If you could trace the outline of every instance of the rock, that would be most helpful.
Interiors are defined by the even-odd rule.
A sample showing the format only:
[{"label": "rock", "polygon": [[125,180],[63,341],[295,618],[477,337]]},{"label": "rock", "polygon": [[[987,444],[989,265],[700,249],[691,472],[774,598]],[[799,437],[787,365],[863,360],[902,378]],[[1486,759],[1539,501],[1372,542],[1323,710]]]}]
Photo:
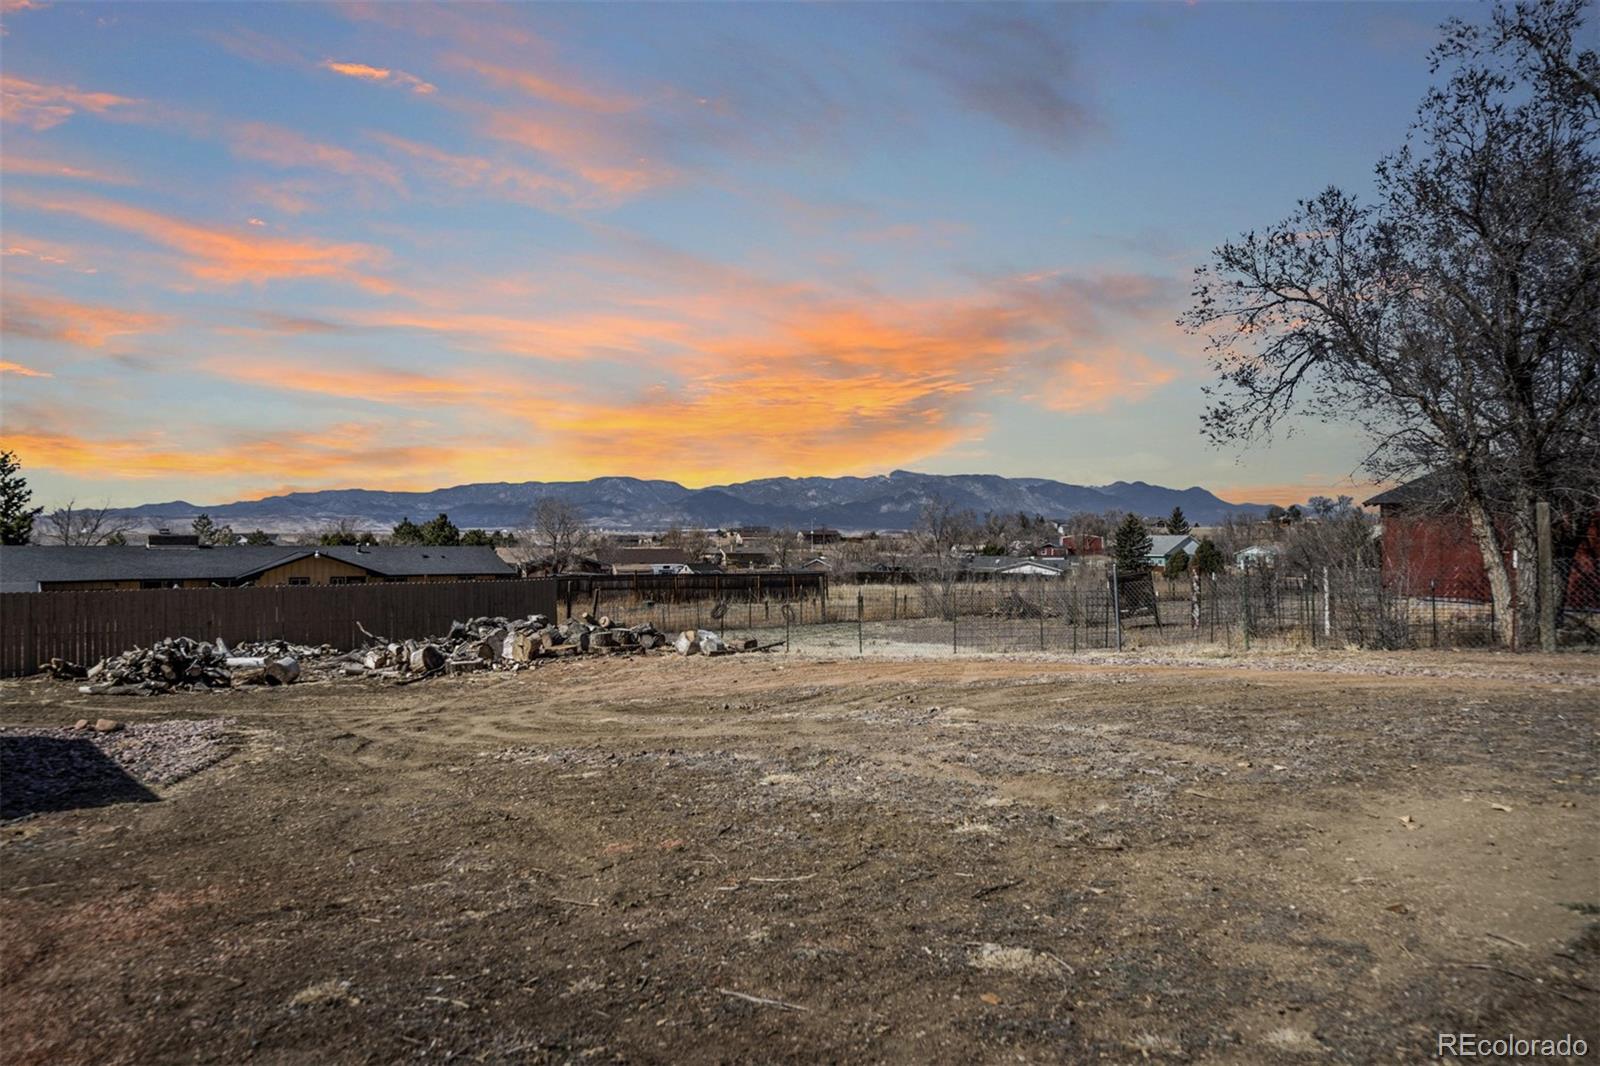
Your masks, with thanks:
[{"label": "rock", "polygon": [[88,729],[90,725],[89,719],[81,718],[75,722],[72,728],[78,731],[82,731]]},{"label": "rock", "polygon": [[104,734],[119,731],[123,729],[124,725],[121,721],[107,718],[102,718],[95,721],[92,728],[96,732]]}]

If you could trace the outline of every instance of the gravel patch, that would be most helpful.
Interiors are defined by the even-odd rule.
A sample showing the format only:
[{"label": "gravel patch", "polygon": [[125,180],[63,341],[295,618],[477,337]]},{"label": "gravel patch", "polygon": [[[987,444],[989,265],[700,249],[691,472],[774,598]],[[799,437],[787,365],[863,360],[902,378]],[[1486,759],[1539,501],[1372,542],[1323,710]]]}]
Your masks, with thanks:
[{"label": "gravel patch", "polygon": [[10,820],[41,812],[128,802],[150,802],[158,799],[150,788],[171,785],[218,763],[235,749],[228,731],[235,719],[215,718],[136,724],[108,733],[62,728],[0,727],[0,820]]}]

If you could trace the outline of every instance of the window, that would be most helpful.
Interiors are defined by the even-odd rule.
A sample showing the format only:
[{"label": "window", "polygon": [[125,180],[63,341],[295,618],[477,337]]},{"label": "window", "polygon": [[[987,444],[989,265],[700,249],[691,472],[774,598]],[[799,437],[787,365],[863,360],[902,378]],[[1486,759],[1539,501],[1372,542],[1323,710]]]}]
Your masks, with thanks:
[{"label": "window", "polygon": [[288,584],[292,586],[308,586],[311,582],[309,577],[305,576],[292,576],[288,578]]},{"label": "window", "polygon": [[330,585],[342,585],[365,584],[365,576],[334,576],[329,579]]}]

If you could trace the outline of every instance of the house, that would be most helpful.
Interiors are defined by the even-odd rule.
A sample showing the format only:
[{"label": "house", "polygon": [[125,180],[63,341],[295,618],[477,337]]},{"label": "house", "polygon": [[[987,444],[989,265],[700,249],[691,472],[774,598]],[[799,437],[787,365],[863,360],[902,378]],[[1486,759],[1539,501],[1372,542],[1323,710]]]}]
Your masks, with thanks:
[{"label": "house", "polygon": [[844,539],[840,530],[822,527],[817,527],[800,532],[799,538],[802,543],[813,547],[823,545],[839,543]]},{"label": "house", "polygon": [[1065,553],[1069,557],[1105,554],[1105,544],[1103,536],[1090,534],[1080,535],[1067,534],[1061,537],[1060,544]]},{"label": "house", "polygon": [[689,573],[691,564],[699,561],[681,549],[665,547],[623,547],[613,549],[607,554],[612,574],[676,574]]},{"label": "house", "polygon": [[1190,534],[1157,534],[1151,536],[1151,547],[1146,559],[1148,565],[1155,568],[1164,568],[1172,558],[1181,552],[1192,558],[1198,548],[1198,541]]},{"label": "house", "polygon": [[1275,545],[1252,545],[1235,553],[1234,557],[1235,565],[1241,569],[1256,567],[1274,567],[1281,550]]},{"label": "house", "polygon": [[1029,557],[976,555],[965,561],[965,568],[975,579],[985,579],[999,577],[1062,577],[1071,565],[1064,559]]},{"label": "house", "polygon": [[722,567],[732,570],[745,570],[769,567],[773,562],[773,557],[770,552],[758,548],[748,547],[723,549],[718,552]]},{"label": "house", "polygon": [[383,546],[173,546],[154,548],[127,546],[28,546],[0,547],[0,581],[7,587],[40,591],[227,587],[236,586],[288,586],[503,579],[517,577],[517,571],[488,547]]},{"label": "house", "polygon": [[[1450,478],[1440,472],[1409,481],[1364,501],[1364,505],[1379,507],[1381,536],[1381,564],[1385,585],[1408,596],[1430,596],[1474,602],[1488,602],[1492,599],[1483,557]],[[1600,610],[1600,510],[1574,521],[1561,522],[1556,532],[1558,559],[1571,560],[1565,566],[1567,584],[1564,607],[1574,610]],[[1514,551],[1505,551],[1506,567],[1534,565],[1532,560],[1516,560]]]}]

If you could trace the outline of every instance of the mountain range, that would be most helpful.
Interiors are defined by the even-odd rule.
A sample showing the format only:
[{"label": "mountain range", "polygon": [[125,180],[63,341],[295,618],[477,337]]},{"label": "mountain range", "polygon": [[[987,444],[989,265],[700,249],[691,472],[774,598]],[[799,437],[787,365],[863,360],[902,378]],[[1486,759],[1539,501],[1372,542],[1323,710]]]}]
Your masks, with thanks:
[{"label": "mountain range", "polygon": [[978,513],[1037,514],[1056,519],[1080,512],[1131,511],[1145,516],[1164,515],[1179,505],[1192,522],[1211,523],[1229,514],[1260,513],[1266,505],[1226,502],[1203,488],[1173,489],[1138,481],[1088,487],[1039,478],[1013,478],[994,475],[936,475],[897,470],[889,474],[866,477],[771,478],[691,489],[672,481],[609,477],[573,482],[480,483],[420,492],[349,489],[291,493],[254,500],[203,506],[180,500],[113,510],[113,514],[140,530],[185,529],[200,512],[241,532],[259,528],[274,532],[304,532],[347,520],[359,528],[386,529],[407,517],[420,522],[444,512],[461,528],[510,529],[526,526],[530,510],[541,497],[552,496],[574,503],[593,527],[622,531],[657,531],[673,526],[705,528],[757,525],[803,529],[824,526],[850,531],[911,529],[927,504],[937,498]]}]

